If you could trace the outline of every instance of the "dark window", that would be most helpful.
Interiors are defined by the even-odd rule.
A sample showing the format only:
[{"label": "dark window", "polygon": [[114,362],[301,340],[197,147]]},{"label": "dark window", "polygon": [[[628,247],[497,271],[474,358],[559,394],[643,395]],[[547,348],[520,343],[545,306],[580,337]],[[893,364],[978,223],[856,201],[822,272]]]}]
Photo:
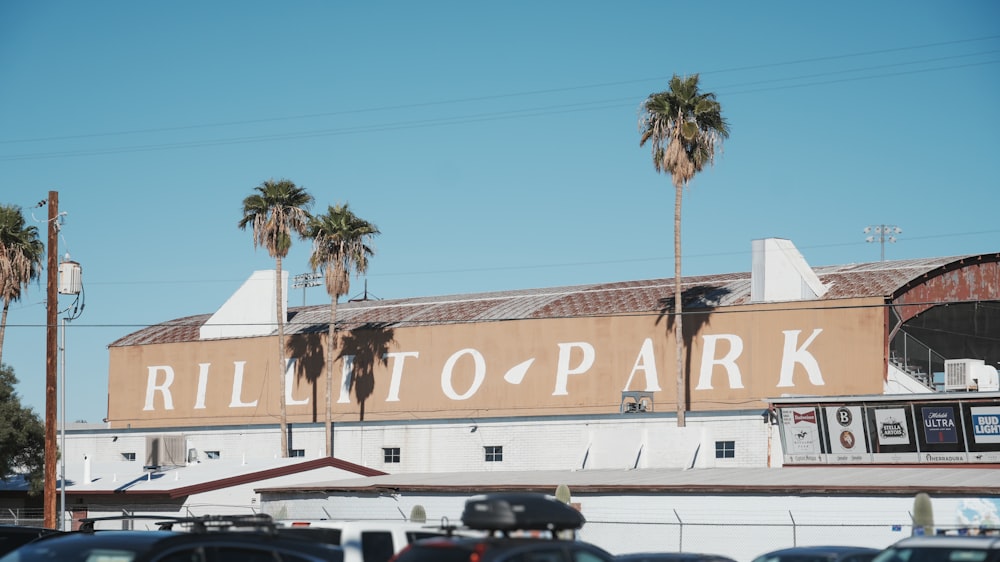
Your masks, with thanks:
[{"label": "dark window", "polygon": [[132,452],[126,452],[121,454],[124,461],[135,461],[136,459],[136,453]]},{"label": "dark window", "polygon": [[715,458],[735,458],[735,441],[715,441]]},{"label": "dark window", "polygon": [[390,532],[380,531],[361,532],[361,541],[362,557],[365,562],[387,562],[395,553],[392,536]]},{"label": "dark window", "polygon": [[396,447],[397,448],[383,448],[384,462],[387,463],[400,463],[400,448]]},{"label": "dark window", "polygon": [[503,458],[503,446],[485,446],[485,462],[502,462]]},{"label": "dark window", "polygon": [[305,450],[303,449],[292,449],[289,456],[292,457],[305,457]]},{"label": "dark window", "polygon": [[513,555],[506,559],[511,562],[564,562],[566,558],[562,549],[555,547],[550,547],[546,545],[537,547],[525,552]]},{"label": "dark window", "polygon": [[220,459],[221,455],[220,451],[205,451],[205,455],[207,459]]}]

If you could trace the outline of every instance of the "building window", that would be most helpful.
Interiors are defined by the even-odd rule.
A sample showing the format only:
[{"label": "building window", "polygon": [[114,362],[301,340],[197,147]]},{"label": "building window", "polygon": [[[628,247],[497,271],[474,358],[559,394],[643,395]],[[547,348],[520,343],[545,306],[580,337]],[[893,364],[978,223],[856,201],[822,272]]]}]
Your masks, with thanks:
[{"label": "building window", "polygon": [[503,452],[502,450],[502,446],[484,446],[485,454],[485,462],[500,462],[503,460],[502,456]]},{"label": "building window", "polygon": [[715,458],[735,458],[735,441],[715,441]]},{"label": "building window", "polygon": [[128,461],[135,461],[136,459],[136,453],[132,452],[123,452],[125,453],[121,453],[123,460]]},{"label": "building window", "polygon": [[384,463],[400,463],[400,448],[396,447],[397,448],[383,448]]},{"label": "building window", "polygon": [[205,455],[207,459],[220,459],[221,457],[220,451],[205,451]]},{"label": "building window", "polygon": [[303,449],[292,449],[289,456],[292,457],[305,457],[305,450]]}]

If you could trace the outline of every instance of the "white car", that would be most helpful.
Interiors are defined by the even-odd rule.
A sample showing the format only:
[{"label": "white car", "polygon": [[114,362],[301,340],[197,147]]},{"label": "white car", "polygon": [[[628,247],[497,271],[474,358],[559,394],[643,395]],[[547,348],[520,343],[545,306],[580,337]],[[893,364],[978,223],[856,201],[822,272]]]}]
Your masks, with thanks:
[{"label": "white car", "polygon": [[356,520],[352,521],[320,520],[303,520],[278,520],[279,535],[292,536],[299,535],[310,540],[336,545],[343,549],[344,562],[386,562],[412,542],[426,538],[439,537],[449,532],[431,523],[419,523],[407,521]]},{"label": "white car", "polygon": [[874,558],[873,562],[1000,562],[1000,536],[994,535],[988,536],[927,535],[929,536],[915,536],[903,539],[884,550]]}]

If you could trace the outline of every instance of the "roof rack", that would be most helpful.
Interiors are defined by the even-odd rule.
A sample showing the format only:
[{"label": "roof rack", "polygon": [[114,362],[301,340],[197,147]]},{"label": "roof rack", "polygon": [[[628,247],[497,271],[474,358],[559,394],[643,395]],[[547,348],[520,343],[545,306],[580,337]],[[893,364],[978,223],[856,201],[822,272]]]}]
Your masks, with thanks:
[{"label": "roof rack", "polygon": [[555,531],[580,529],[585,524],[585,518],[578,510],[552,496],[540,493],[510,493],[504,492],[473,496],[467,500],[462,516],[462,522],[467,528],[476,530],[497,531],[508,533],[512,531]]},{"label": "roof rack", "polygon": [[158,530],[172,531],[175,525],[187,525],[189,532],[200,533],[236,528],[275,533],[276,526],[271,516],[266,514],[216,515],[178,517],[172,516],[131,514],[110,516],[81,518],[79,530],[83,532],[95,532],[95,522],[104,521],[114,521],[155,520]]}]

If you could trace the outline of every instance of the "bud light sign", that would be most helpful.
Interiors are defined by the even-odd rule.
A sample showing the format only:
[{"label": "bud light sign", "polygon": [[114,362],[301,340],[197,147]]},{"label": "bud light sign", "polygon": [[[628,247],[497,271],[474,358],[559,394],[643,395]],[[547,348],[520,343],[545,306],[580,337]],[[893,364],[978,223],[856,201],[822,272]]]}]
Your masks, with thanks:
[{"label": "bud light sign", "polygon": [[974,439],[976,443],[1000,443],[1000,408],[996,407],[970,407],[971,414],[972,430]]}]

